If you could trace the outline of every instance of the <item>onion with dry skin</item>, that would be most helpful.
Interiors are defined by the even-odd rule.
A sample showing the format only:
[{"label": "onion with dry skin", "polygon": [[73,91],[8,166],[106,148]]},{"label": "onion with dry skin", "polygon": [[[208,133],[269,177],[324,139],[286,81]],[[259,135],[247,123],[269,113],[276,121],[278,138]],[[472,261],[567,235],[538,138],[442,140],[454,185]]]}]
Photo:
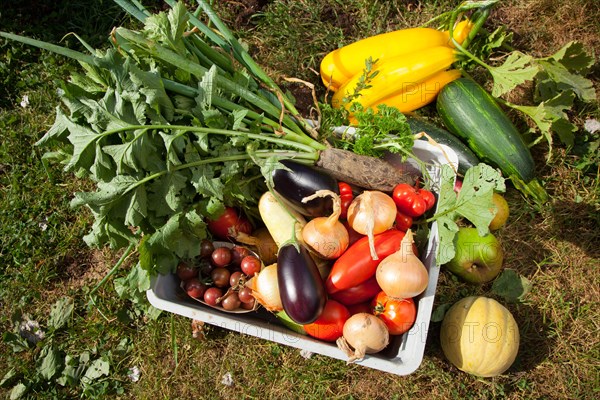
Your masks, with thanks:
[{"label": "onion with dry skin", "polygon": [[406,233],[401,242],[399,250],[383,259],[376,269],[376,281],[387,296],[402,299],[415,297],[423,292],[426,288],[428,284],[428,272],[426,268],[419,258],[414,254],[413,247],[413,232],[409,229]]},{"label": "onion with dry skin", "polygon": [[397,214],[396,205],[393,199],[385,193],[378,191],[365,191],[353,200],[348,209],[347,214],[347,220],[351,228],[360,234],[368,236],[371,256],[376,261],[378,257],[374,244],[374,235],[381,233],[392,228]]},{"label": "onion with dry skin", "polygon": [[307,246],[321,257],[327,259],[336,259],[346,250],[349,244],[349,235],[347,230],[339,220],[341,209],[341,201],[339,196],[334,192],[327,190],[319,190],[314,194],[302,199],[303,203],[307,202],[316,198],[330,196],[333,200],[333,213],[328,217],[317,217],[309,221],[302,229],[302,238]]},{"label": "onion with dry skin", "polygon": [[347,363],[362,360],[366,354],[376,353],[384,349],[389,344],[389,332],[384,322],[380,319],[372,314],[363,312],[355,314],[346,321],[343,328],[343,336],[336,340],[337,346],[349,357]]},{"label": "onion with dry skin", "polygon": [[265,267],[256,275],[248,281],[246,282],[246,286],[250,288],[255,299],[267,310],[274,312],[283,310],[283,306],[280,295],[277,277],[277,264],[272,264]]}]

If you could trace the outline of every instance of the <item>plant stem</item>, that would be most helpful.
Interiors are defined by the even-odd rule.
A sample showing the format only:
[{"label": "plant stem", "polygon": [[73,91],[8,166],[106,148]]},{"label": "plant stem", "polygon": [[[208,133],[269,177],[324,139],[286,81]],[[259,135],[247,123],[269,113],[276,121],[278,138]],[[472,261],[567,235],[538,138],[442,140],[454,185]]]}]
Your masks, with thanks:
[{"label": "plant stem", "polygon": [[120,258],[117,262],[112,268],[97,285],[93,288],[89,294],[91,297],[111,276],[115,274],[120,267],[128,256],[130,255],[136,244],[135,242],[131,242]]}]

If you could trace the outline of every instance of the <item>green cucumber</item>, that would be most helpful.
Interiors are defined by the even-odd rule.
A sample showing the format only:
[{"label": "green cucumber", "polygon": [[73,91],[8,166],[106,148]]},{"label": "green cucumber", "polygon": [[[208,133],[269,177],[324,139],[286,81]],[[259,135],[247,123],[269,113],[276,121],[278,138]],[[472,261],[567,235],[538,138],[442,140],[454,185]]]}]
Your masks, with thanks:
[{"label": "green cucumber", "polygon": [[436,105],[438,112],[448,130],[464,140],[477,156],[483,161],[500,169],[505,177],[510,178],[516,188],[540,202],[547,201],[547,194],[534,175],[534,161],[528,148],[519,132],[491,95],[473,80],[466,78],[460,78],[444,86],[438,96]]},{"label": "green cucumber", "polygon": [[[464,175],[468,169],[478,164],[479,160],[475,153],[457,137],[453,134],[442,128],[422,118],[407,116],[407,121],[413,134],[424,132],[430,137],[438,143],[450,147],[457,155],[459,163],[457,170],[459,174]],[[427,137],[423,136],[421,140],[427,140]]]}]

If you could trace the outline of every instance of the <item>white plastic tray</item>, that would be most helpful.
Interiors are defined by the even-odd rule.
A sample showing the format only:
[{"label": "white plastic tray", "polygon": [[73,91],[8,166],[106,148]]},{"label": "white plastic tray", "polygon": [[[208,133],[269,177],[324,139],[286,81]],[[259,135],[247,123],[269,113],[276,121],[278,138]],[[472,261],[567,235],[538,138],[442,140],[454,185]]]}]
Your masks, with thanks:
[{"label": "white plastic tray", "polygon": [[[347,360],[347,356],[332,343],[323,342],[294,332],[280,325],[274,317],[262,308],[255,313],[241,314],[233,314],[210,308],[190,299],[179,289],[179,280],[174,274],[160,275],[152,279],[151,287],[147,292],[147,297],[152,305],[159,309],[230,330],[331,357],[340,360]],[[429,283],[426,291],[416,298],[417,314],[414,326],[403,335],[394,337],[386,349],[378,354],[368,355],[356,364],[399,375],[407,375],[415,371],[422,362],[439,273],[439,268],[434,260],[439,241],[437,225],[434,221],[431,227],[426,250],[421,256],[422,260],[429,272]],[[440,180],[440,165],[451,163],[457,168],[458,162],[455,152],[447,146],[443,146],[444,152],[425,141],[417,140],[413,150],[418,159],[427,163],[429,172],[434,183],[434,191]]]}]

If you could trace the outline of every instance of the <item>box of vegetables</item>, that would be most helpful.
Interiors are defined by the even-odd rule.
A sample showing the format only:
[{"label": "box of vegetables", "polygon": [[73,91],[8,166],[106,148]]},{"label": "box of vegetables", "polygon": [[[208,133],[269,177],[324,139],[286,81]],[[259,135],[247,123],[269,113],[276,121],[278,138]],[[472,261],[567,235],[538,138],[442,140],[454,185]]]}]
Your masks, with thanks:
[{"label": "box of vegetables", "polygon": [[[43,157],[63,164],[66,171],[93,182],[94,190],[75,193],[71,205],[88,207],[95,221],[84,239],[90,246],[126,249],[119,264],[135,251],[139,260],[119,283],[118,292],[138,301],[142,292],[156,308],[246,334],[397,374],[409,374],[419,366],[424,351],[440,266],[454,259],[457,220],[467,221],[484,237],[495,214],[492,193],[504,190],[504,174],[523,192],[542,201],[546,194],[533,175],[531,155],[486,91],[451,68],[458,51],[469,43],[496,1],[466,2],[451,13],[446,30],[423,28],[397,33],[406,37],[396,49],[412,55],[379,53],[379,63],[367,54],[378,46],[356,42],[346,54],[322,60],[321,79],[335,93],[331,102],[316,102],[310,119],[297,110],[293,99],[264,71],[205,1],[198,1],[199,10],[190,13],[182,2],[167,0],[170,10],[152,14],[137,1],[115,0],[141,23],[140,27],[117,27],[110,33],[109,48],[93,49],[81,39],[85,53],[2,31],[0,36],[35,46],[78,60],[83,70],[62,83],[54,124],[36,145],[57,147]],[[450,133],[404,115],[436,99],[441,117],[453,131],[464,133],[475,152]],[[480,126],[496,129],[495,146],[520,150],[491,151]],[[412,84],[396,86],[387,81],[392,75]],[[457,173],[463,177],[461,189],[454,188]],[[339,69],[335,62],[349,61]]]},{"label": "box of vegetables", "polygon": [[[415,238],[419,242],[416,251],[425,269],[425,283],[417,285],[415,297],[388,304],[379,297],[379,302],[374,299],[381,289],[375,281],[375,269],[362,273],[371,274],[362,284],[341,290],[334,288],[345,283],[326,278],[336,267],[335,262],[348,263],[347,256],[354,258],[350,262],[360,269],[364,267],[356,257],[360,254],[376,268],[389,256],[407,257],[401,245],[403,235],[401,230],[393,229],[374,235],[376,250],[380,256],[378,261],[372,260],[366,236],[350,244],[340,256],[334,255],[333,265],[325,268],[323,286],[328,300],[319,306],[319,294],[315,294],[313,299],[302,298],[299,294],[301,302],[283,307],[267,297],[267,292],[262,300],[267,307],[260,305],[251,311],[244,310],[244,302],[238,301],[236,309],[230,309],[226,306],[212,306],[198,302],[193,291],[187,293],[181,283],[186,277],[180,273],[158,275],[152,281],[147,297],[154,306],[160,309],[227,329],[342,360],[355,362],[361,365],[400,375],[410,374],[418,368],[423,357],[439,272],[436,256],[439,243],[437,222],[432,222],[428,228],[426,236]],[[413,150],[419,161],[408,160],[416,168],[424,164],[430,179],[432,191],[437,194],[442,180],[443,165],[458,166],[458,160],[453,150],[445,145],[433,145],[425,141],[415,141]],[[365,315],[379,306],[383,314],[386,306],[404,318],[401,323],[396,323],[396,331],[380,326],[387,333],[364,331]],[[346,333],[343,327],[350,316],[357,316],[355,332]],[[285,314],[284,308],[290,311],[296,319],[307,318],[305,322],[314,320],[303,326]],[[328,318],[315,319],[310,307],[322,308],[321,316],[326,313]],[[226,294],[237,286],[225,283],[220,293],[221,298],[227,298]],[[335,343],[345,335],[352,345],[349,353],[343,345]],[[235,262],[229,257],[226,262],[232,277],[236,270]],[[379,348],[371,347],[369,343],[359,344],[363,340],[382,340]],[[308,283],[302,281],[303,289],[318,293],[316,289],[306,289],[311,285],[310,278]],[[388,154],[389,163],[400,162],[399,158]],[[202,294],[214,287],[209,278],[209,284],[203,289]],[[292,264],[292,268],[305,269],[301,263]],[[243,286],[257,287],[250,280]],[[242,272],[254,273],[242,265]],[[339,251],[340,245],[326,247]],[[221,262],[220,255],[215,255],[217,263]],[[232,246],[246,247],[242,242]],[[394,227],[400,222],[394,219]],[[265,292],[272,291],[268,289],[260,289]],[[392,288],[399,285],[391,283]],[[374,290],[367,288],[374,285]]]}]

